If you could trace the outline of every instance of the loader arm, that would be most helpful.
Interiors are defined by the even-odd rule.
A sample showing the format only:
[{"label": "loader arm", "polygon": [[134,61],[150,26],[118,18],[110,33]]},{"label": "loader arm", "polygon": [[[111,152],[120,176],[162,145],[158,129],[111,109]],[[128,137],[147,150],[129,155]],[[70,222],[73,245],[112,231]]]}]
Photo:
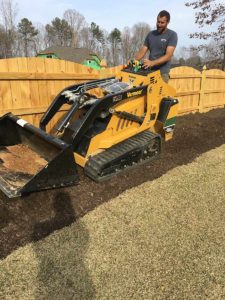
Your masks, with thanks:
[{"label": "loader arm", "polygon": [[67,91],[78,94],[82,93],[82,91],[86,91],[93,88],[97,87],[98,85],[107,81],[116,77],[112,77],[110,78],[97,80],[93,80],[88,82],[70,86],[61,91],[56,97],[42,117],[40,121],[39,127],[43,130],[46,131],[46,127],[55,115],[60,109],[66,103],[71,105],[70,101],[66,98],[65,93]]},{"label": "loader arm", "polygon": [[[139,95],[146,95],[147,93],[147,86],[143,86],[134,88],[121,92],[108,95],[102,98],[97,100],[95,104],[90,108],[86,114],[80,121],[78,124],[74,123],[71,124],[66,128],[64,137],[62,138],[66,143],[74,145],[73,146],[74,151],[84,135],[93,123],[94,121],[99,115],[103,110],[110,112],[110,114],[114,113],[109,111],[111,107],[112,107],[117,103],[126,99],[129,98],[129,93],[132,93],[139,92]],[[120,100],[118,102],[118,96]]]}]

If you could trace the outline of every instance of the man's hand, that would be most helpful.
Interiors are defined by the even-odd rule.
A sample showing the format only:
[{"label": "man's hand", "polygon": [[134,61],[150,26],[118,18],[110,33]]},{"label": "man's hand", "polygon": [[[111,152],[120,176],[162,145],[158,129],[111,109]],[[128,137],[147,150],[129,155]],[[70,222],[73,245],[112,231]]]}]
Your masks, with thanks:
[{"label": "man's hand", "polygon": [[144,59],[143,64],[144,68],[146,69],[154,66],[154,64],[155,66],[154,61],[146,59]]}]

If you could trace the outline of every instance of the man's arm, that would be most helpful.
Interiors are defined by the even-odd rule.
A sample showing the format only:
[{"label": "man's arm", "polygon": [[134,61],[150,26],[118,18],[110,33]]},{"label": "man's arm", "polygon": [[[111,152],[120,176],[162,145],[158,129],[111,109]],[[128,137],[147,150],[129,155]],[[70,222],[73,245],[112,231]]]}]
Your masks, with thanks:
[{"label": "man's arm", "polygon": [[145,55],[147,53],[148,49],[146,46],[143,46],[135,56],[134,58],[137,60],[141,60]]},{"label": "man's arm", "polygon": [[155,60],[151,60],[145,59],[144,62],[144,66],[145,68],[152,67],[158,65],[160,65],[168,61],[172,58],[175,48],[174,46],[168,46],[166,50],[166,54],[159,58]]}]

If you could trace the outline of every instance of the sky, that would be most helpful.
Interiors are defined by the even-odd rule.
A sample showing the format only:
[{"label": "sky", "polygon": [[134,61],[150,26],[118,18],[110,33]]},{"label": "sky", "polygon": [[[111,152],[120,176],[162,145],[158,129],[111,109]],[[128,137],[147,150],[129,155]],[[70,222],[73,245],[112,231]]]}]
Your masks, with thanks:
[{"label": "sky", "polygon": [[109,32],[115,28],[122,30],[126,26],[131,27],[135,24],[141,22],[145,22],[149,24],[152,29],[155,27],[156,19],[158,12],[162,10],[166,10],[170,12],[171,16],[171,21],[169,25],[170,29],[175,30],[178,34],[178,47],[196,45],[200,43],[198,40],[193,40],[188,37],[189,33],[198,31],[199,29],[195,22],[195,11],[191,8],[186,7],[185,4],[186,0],[120,0],[99,0],[95,1],[87,0],[35,0],[14,0],[14,3],[17,3],[18,7],[18,11],[17,20],[26,17],[34,23],[41,23],[44,25],[51,22],[55,17],[62,18],[64,12],[68,9],[74,9],[84,16],[88,23],[94,22],[102,28]]}]

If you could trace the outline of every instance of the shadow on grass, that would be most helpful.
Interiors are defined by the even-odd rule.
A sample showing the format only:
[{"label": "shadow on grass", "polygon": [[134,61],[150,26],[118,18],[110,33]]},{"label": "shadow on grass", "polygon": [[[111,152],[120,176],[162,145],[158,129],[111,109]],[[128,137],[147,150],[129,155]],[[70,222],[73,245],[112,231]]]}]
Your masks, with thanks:
[{"label": "shadow on grass", "polygon": [[[58,192],[55,196],[52,201],[51,214],[55,216],[54,217],[48,220],[40,222],[35,224],[33,231],[32,239],[33,241],[37,241],[41,238],[43,238],[49,235],[52,231],[60,229],[73,223],[76,219],[75,217],[73,208],[69,194],[64,192]],[[63,217],[63,225],[62,222],[62,215]]]},{"label": "shadow on grass", "polygon": [[[36,285],[37,287],[35,299],[94,299],[95,291],[89,274],[83,262],[89,241],[89,234],[85,227],[80,222],[70,236],[59,232],[49,238],[51,239],[34,243],[33,246],[38,263],[38,268],[39,270]],[[41,238],[48,236],[53,231],[61,228],[74,222],[75,220],[74,211],[69,194],[64,192],[58,192],[53,200],[54,214],[53,218],[36,224],[34,227],[33,236],[33,240],[37,241]],[[60,216],[64,216],[63,226],[61,221],[62,217]],[[75,245],[72,250],[70,247],[71,244]]]}]

